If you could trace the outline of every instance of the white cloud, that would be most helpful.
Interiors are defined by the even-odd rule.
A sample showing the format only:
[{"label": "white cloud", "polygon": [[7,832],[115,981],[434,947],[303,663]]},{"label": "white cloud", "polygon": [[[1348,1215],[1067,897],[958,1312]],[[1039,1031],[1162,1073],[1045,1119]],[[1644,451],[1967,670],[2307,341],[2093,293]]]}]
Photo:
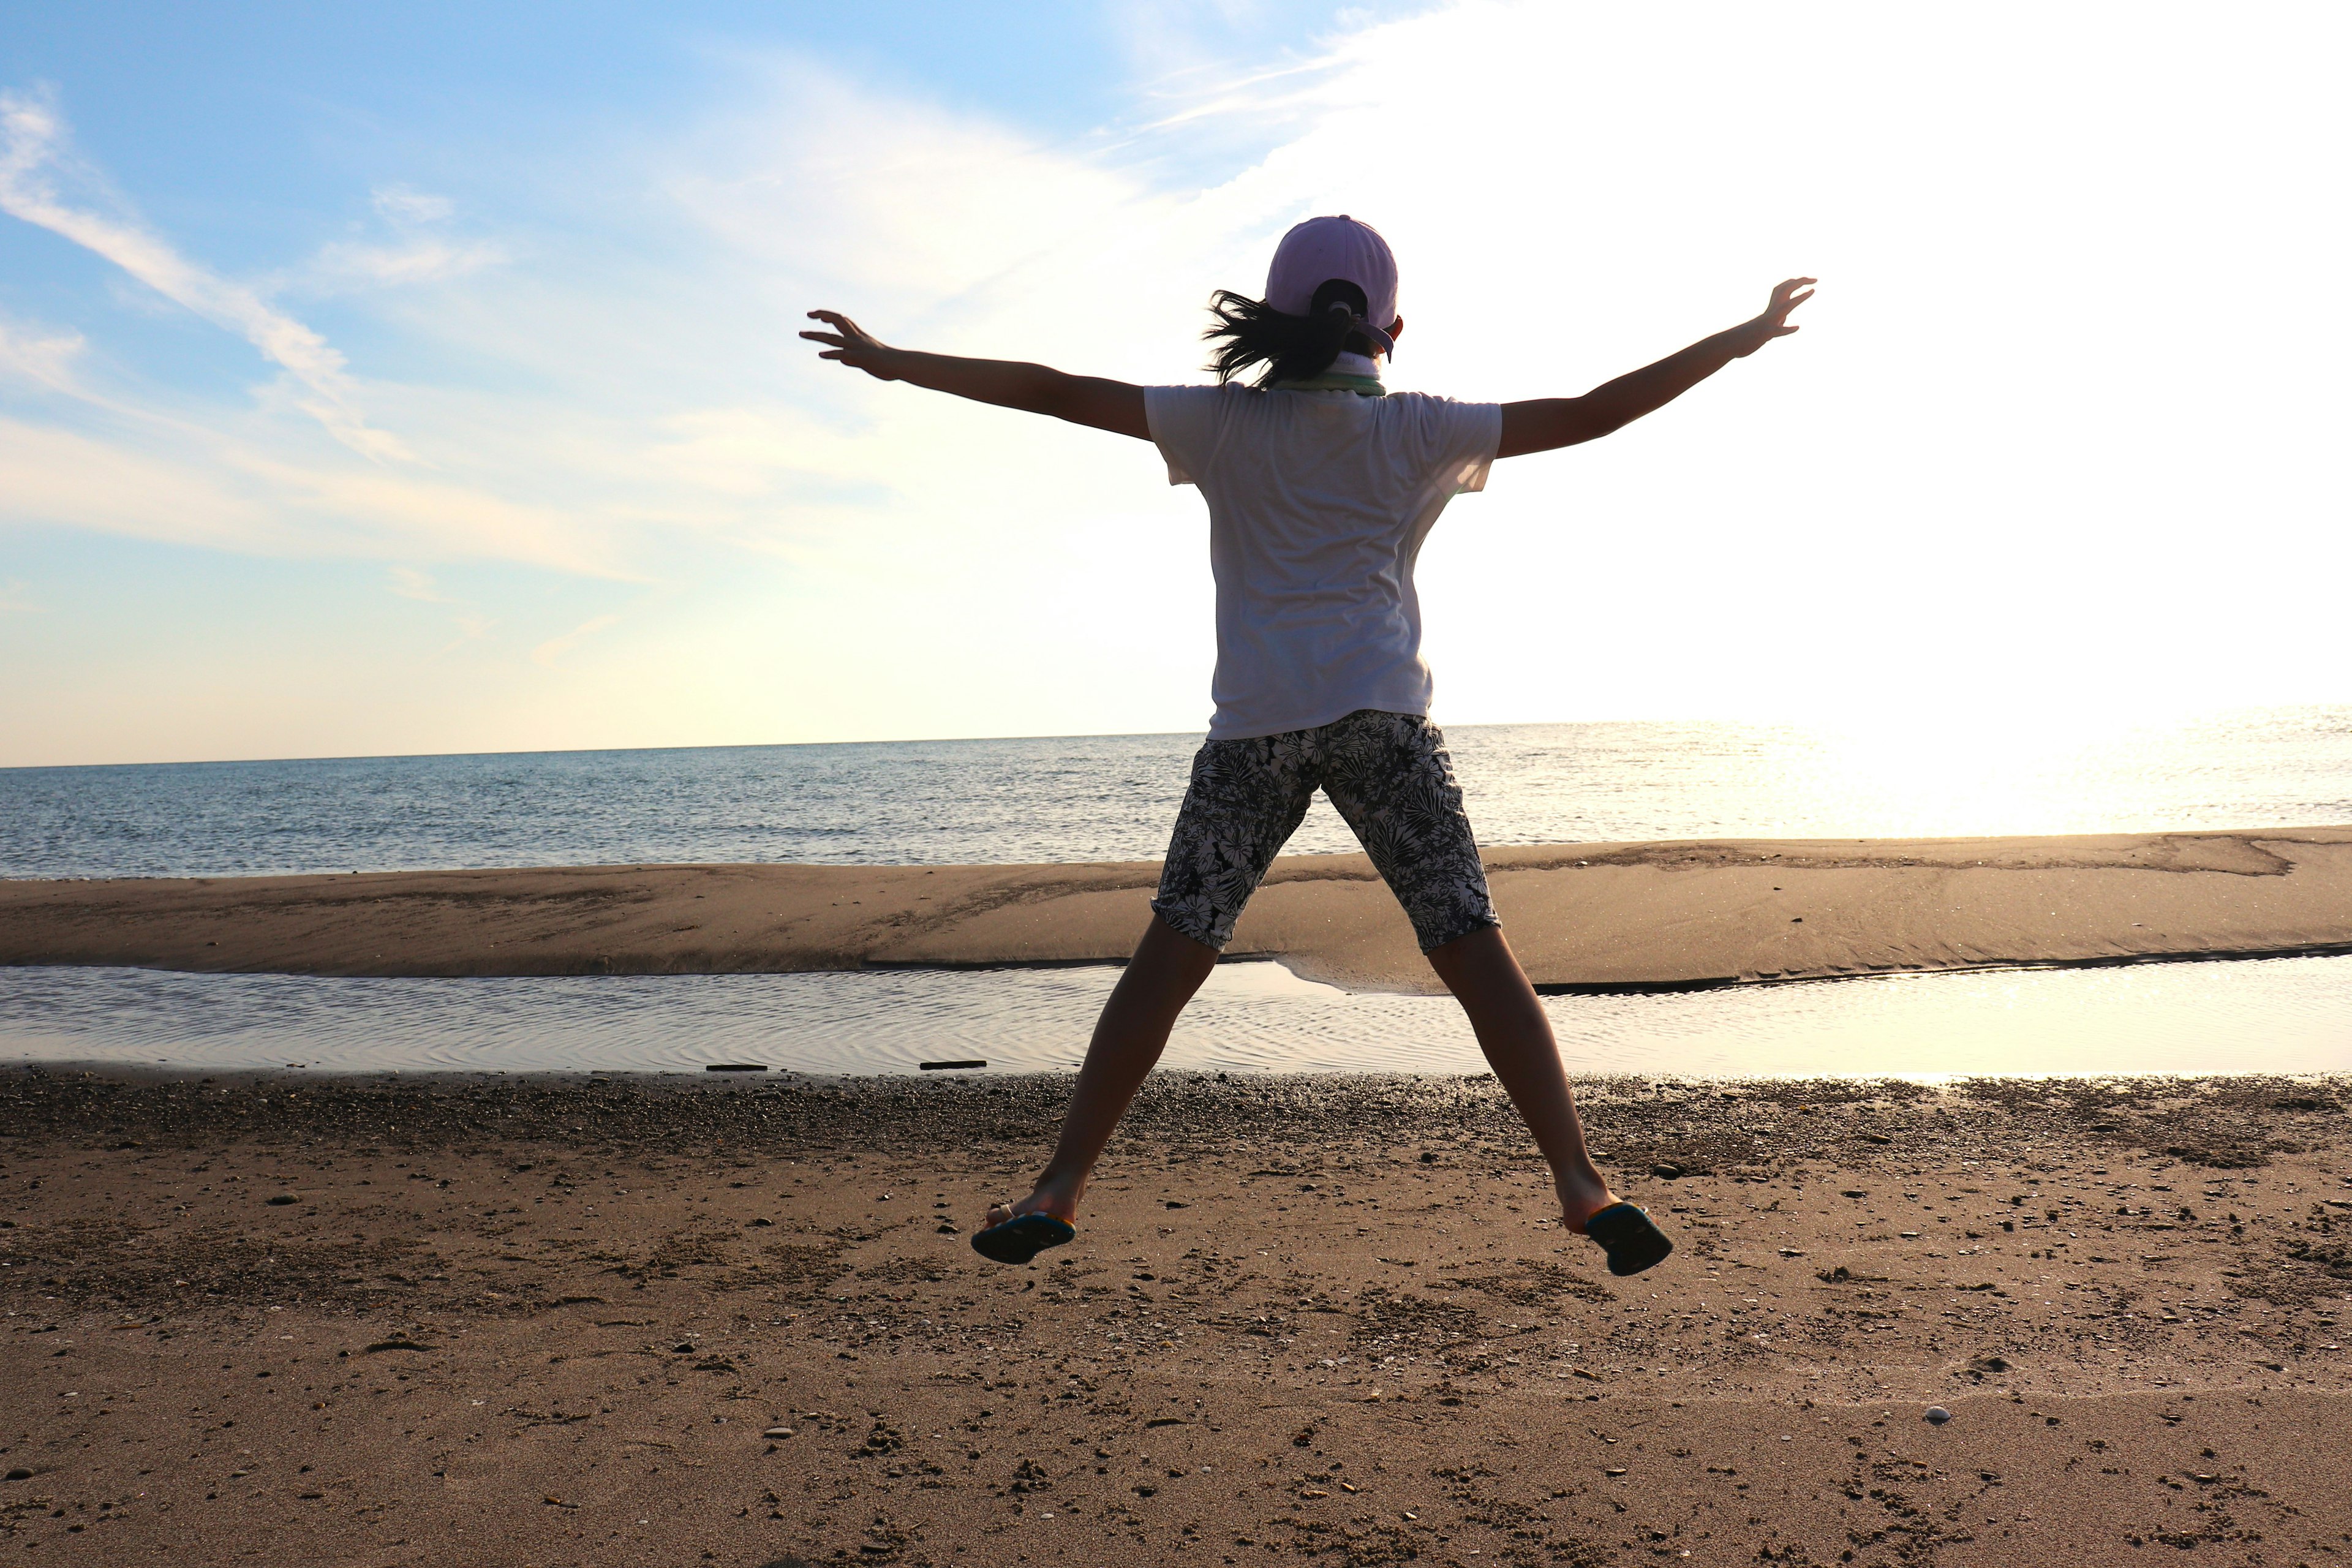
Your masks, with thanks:
[{"label": "white cloud", "polygon": [[446,655],[468,644],[483,640],[497,623],[492,616],[461,605],[459,602],[442,591],[432,574],[423,570],[403,564],[389,567],[389,590],[394,596],[424,604],[451,607],[456,611],[448,618],[457,634],[436,650],[437,655]]},{"label": "white cloud", "polygon": [[395,565],[389,569],[392,584],[391,591],[397,596],[432,604],[448,604],[453,602],[438,592],[430,574],[419,569],[408,566]]},{"label": "white cloud", "polygon": [[[198,407],[141,390],[153,416],[59,432],[0,423],[0,513],[247,551],[365,558],[354,593],[441,593],[429,573],[464,559],[660,584],[641,606],[549,638],[541,587],[468,585],[463,597],[513,640],[468,632],[468,658],[508,660],[532,695],[500,712],[471,687],[441,693],[452,736],[563,744],[1177,728],[1202,719],[1212,641],[1198,497],[1169,488],[1149,447],[857,377],[793,338],[811,305],[844,308],[887,340],[1156,382],[1199,379],[1201,306],[1213,286],[1255,289],[1281,229],[1312,211],[1355,211],[1390,234],[1405,269],[1400,384],[1481,399],[1576,393],[1753,311],[1771,281],[1801,270],[1826,279],[1801,332],[1606,443],[1507,465],[1446,516],[1421,570],[1443,716],[1454,721],[1917,709],[2129,687],[2188,703],[2351,687],[2329,595],[2352,568],[2331,452],[2347,408],[2326,369],[2351,344],[2332,275],[2345,219],[2310,194],[2339,184],[2347,100],[2326,76],[2338,22],[2200,29],[2190,11],[1836,9],[1802,31],[1742,5],[1638,8],[1473,3],[1337,37],[1270,71],[1198,69],[1152,85],[1113,138],[1055,145],[999,118],[880,91],[811,63],[765,64],[751,91],[713,90],[599,147],[475,149],[507,242],[458,237],[446,199],[386,186],[374,238],[335,248],[338,339],[384,344],[406,379],[369,379],[367,406],[430,464],[429,482],[332,452],[278,408]],[[8,364],[98,381],[123,358],[94,319],[88,352],[40,326],[0,341]],[[1255,135],[1267,146],[1210,179],[1194,171]]]},{"label": "white cloud", "polygon": [[299,287],[309,292],[336,292],[356,288],[379,288],[446,282],[507,260],[504,247],[492,242],[460,243],[427,238],[393,246],[336,241],[323,247],[299,277]]},{"label": "white cloud", "polygon": [[290,521],[229,487],[205,466],[139,451],[123,443],[0,417],[0,521],[78,527],[97,531],[243,551],[277,552],[299,546],[300,531]]},{"label": "white cloud", "polygon": [[307,394],[298,404],[346,446],[374,459],[408,457],[397,437],[370,426],[356,407],[355,389],[341,356],[310,328],[269,306],[250,289],[219,277],[179,255],[171,246],[132,221],[70,205],[58,195],[53,176],[65,163],[66,129],[51,105],[18,95],[0,93],[0,210],[59,235],[110,261],[144,285],[217,325],[237,332],[301,384]]},{"label": "white cloud", "polygon": [[468,612],[453,616],[457,635],[436,651],[445,656],[467,645],[485,639],[497,623],[492,616]]},{"label": "white cloud", "polygon": [[[2318,563],[2352,566],[2327,451],[2345,395],[2314,366],[2351,346],[2331,272],[2346,220],[2308,193],[2337,183],[2347,114],[2321,62],[2342,21],[2307,9],[2296,50],[2254,27],[2219,39],[2187,8],[2106,11],[1991,10],[1960,18],[1844,9],[1812,29],[1738,5],[1677,12],[1473,3],[1351,34],[1314,60],[1219,85],[1110,160],[1041,144],[997,123],[788,69],[760,110],[716,117],[670,185],[708,235],[727,313],[772,343],[801,303],[843,307],[886,340],[1160,381],[1194,377],[1201,300],[1219,283],[1254,289],[1281,227],[1312,211],[1352,211],[1382,226],[1402,257],[1409,323],[1395,382],[1476,399],[1575,394],[1746,316],[1782,276],[1824,277],[1803,331],[1600,447],[1504,465],[1488,494],[1460,502],[1433,542],[1423,574],[1444,710],[1457,719],[1782,711],[1939,700],[1995,701],[2167,646],[2188,603],[2179,564],[2224,531]],[[860,419],[823,466],[882,486],[877,524],[812,563],[905,582],[938,560],[973,571],[960,530],[1087,592],[1071,549],[1117,515],[1170,516],[1118,446],[824,370],[786,376],[803,405]],[[2298,661],[2352,674],[2316,635],[2324,612],[2285,616],[2238,601],[2170,688],[2186,702],[2296,688]],[[1199,189],[1158,184],[1159,144],[1199,121],[1272,116],[1297,128],[1231,178]],[[690,450],[702,473],[759,494],[753,422],[709,412]],[[1094,585],[1171,630],[1190,585],[1138,580],[1107,561]],[[2182,315],[2198,280],[2253,275],[2263,286]]]},{"label": "white cloud", "polygon": [[788,264],[805,277],[888,294],[917,293],[937,302],[941,294],[972,291],[1129,211],[1140,193],[1118,173],[1049,148],[997,121],[866,91],[821,70],[795,64],[774,73],[772,98],[746,112],[718,117],[682,152],[693,162],[670,174],[670,187],[678,204],[739,258]]},{"label": "white cloud", "polygon": [[41,614],[44,607],[32,599],[26,587],[21,581],[12,579],[0,583],[0,614]]},{"label": "white cloud", "polygon": [[32,329],[0,319],[0,373],[21,377],[53,391],[74,394],[79,391],[74,378],[74,366],[87,347],[86,341],[78,331]]},{"label": "white cloud", "polygon": [[583,642],[619,623],[623,617],[615,613],[593,617],[569,632],[546,640],[533,648],[530,657],[534,664],[551,668],[570,651]]},{"label": "white cloud", "polygon": [[372,204],[379,214],[396,222],[415,224],[438,222],[449,218],[454,211],[454,203],[446,197],[420,192],[401,184],[376,187],[372,193]]},{"label": "white cloud", "polygon": [[210,440],[162,445],[113,435],[91,435],[0,417],[0,522],[58,526],[250,553],[300,558],[501,559],[572,574],[625,580],[635,577],[613,530],[579,527],[573,515],[554,508],[509,501],[474,488],[391,474],[369,466],[318,467]]},{"label": "white cloud", "polygon": [[574,515],[558,507],[510,501],[477,487],[416,479],[373,468],[303,467],[256,452],[224,453],[225,467],[266,487],[274,506],[334,522],[334,552],[375,555],[404,554],[446,558],[487,555],[585,575],[627,577],[635,574],[615,552],[610,535],[577,527]]},{"label": "white cloud", "polygon": [[452,217],[456,205],[449,198],[396,184],[378,187],[371,193],[371,205],[394,235],[391,242],[341,240],[325,244],[306,263],[273,281],[272,289],[321,295],[447,282],[511,259],[506,246],[492,240],[458,238],[434,229]]}]

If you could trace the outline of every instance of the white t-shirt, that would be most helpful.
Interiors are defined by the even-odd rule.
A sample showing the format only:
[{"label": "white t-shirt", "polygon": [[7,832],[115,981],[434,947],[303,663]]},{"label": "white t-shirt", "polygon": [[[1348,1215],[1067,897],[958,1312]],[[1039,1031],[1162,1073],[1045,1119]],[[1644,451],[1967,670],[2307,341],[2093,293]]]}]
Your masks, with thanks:
[{"label": "white t-shirt", "polygon": [[1231,385],[1146,388],[1148,428],[1168,464],[1171,484],[1197,484],[1209,506],[1218,641],[1211,739],[1239,739],[1319,726],[1361,708],[1425,715],[1433,694],[1432,676],[1420,653],[1422,626],[1412,572],[1419,550],[1442,510],[1456,493],[1482,489],[1500,440],[1501,407],[1411,393],[1366,397],[1349,391],[1259,391]]}]

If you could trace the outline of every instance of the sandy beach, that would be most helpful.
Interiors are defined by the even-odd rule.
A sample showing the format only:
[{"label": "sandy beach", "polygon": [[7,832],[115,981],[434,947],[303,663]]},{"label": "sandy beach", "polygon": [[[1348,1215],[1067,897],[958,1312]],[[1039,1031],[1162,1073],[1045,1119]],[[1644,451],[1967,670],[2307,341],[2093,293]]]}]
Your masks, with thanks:
[{"label": "sandy beach", "polygon": [[2352,1543],[2352,1367],[2340,1322],[2352,1300],[2352,1198],[2339,1084],[2240,1079],[2160,1086],[2057,1082],[1591,1085],[1589,1115],[1605,1164],[1681,1241],[1663,1269],[1620,1282],[1549,1214],[1546,1187],[1498,1091],[1480,1079],[1160,1079],[1109,1154],[1076,1243],[1025,1269],[983,1265],[966,1245],[978,1205],[1031,1169],[1058,1107],[1063,1081],[306,1079],[148,1079],[15,1068],[0,1078],[0,1305],[6,1329],[0,1415],[0,1550],[30,1562],[369,1564],[1206,1563],[2106,1564],[2194,1548],[2198,1563],[2332,1563]]},{"label": "sandy beach", "polygon": [[[1123,961],[1148,918],[1156,862],[1000,867],[653,866],[177,879],[0,882],[0,964],[115,964],[184,970],[369,975],[493,975],[786,972],[895,964],[971,966]],[[1486,854],[1496,902],[1530,978],[1548,987],[1664,986],[2023,964],[2352,950],[2352,826],[2129,836],[1897,840],[1738,840],[1494,848]],[[1437,986],[1392,899],[1362,855],[1282,858],[1242,919],[1230,955],[1278,958],[1305,976],[1356,989],[1428,992]]]}]

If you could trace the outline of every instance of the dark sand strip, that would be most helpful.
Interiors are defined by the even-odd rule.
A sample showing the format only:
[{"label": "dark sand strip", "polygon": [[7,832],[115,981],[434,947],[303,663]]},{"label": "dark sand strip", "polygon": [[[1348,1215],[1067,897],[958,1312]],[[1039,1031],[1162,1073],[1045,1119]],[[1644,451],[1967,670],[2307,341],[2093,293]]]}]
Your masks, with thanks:
[{"label": "dark sand strip", "polygon": [[[0,882],[0,964],[117,964],[200,971],[415,975],[793,972],[885,964],[999,965],[1123,960],[1145,923],[1157,865],[1124,863],[1013,867],[664,866],[157,880]],[[2339,951],[2352,947],[2352,827],[2133,836],[1914,840],[1689,842],[1495,848],[1487,857],[1506,927],[1534,980],[1546,986],[1657,986],[2008,965]],[[1241,923],[1233,954],[1276,956],[1307,976],[1362,989],[1433,990],[1402,915],[1361,855],[1282,858]]]},{"label": "dark sand strip", "polygon": [[2335,1563],[2352,1538],[2352,1366],[2342,1326],[2352,1286],[2344,1086],[2331,1082],[1593,1085],[1589,1115],[1607,1165],[1682,1241],[1655,1274],[1619,1282],[1555,1222],[1523,1136],[1490,1084],[1457,1079],[1159,1079],[1109,1156],[1076,1244],[1023,1270],[980,1264],[966,1245],[980,1198],[1013,1188],[1043,1152],[1063,1080],[737,1083],[250,1078],[196,1082],[0,1071],[0,1548],[30,1563],[440,1564],[1115,1563],[1538,1564],[2037,1564]]}]

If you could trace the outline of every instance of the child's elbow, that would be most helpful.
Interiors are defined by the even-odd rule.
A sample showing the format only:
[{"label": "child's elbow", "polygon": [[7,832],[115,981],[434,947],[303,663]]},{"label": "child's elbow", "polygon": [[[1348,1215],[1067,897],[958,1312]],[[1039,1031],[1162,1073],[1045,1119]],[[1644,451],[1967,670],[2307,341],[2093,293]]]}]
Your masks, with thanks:
[{"label": "child's elbow", "polygon": [[1026,395],[1021,405],[1031,412],[1066,420],[1076,418],[1080,405],[1079,388],[1075,378],[1049,370],[1042,371],[1024,390]]}]

